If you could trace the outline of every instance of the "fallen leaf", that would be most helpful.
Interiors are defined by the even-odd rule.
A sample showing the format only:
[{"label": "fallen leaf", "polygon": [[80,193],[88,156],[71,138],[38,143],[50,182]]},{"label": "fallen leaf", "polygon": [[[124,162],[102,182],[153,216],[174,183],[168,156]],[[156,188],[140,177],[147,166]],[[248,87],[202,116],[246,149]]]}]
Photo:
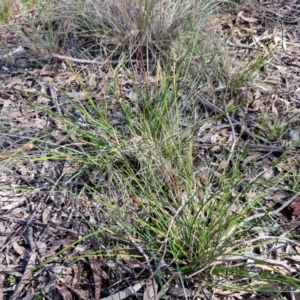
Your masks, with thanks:
[{"label": "fallen leaf", "polygon": [[20,255],[22,259],[24,259],[28,256],[28,252],[25,248],[20,246],[16,241],[13,241],[12,245],[13,245],[14,250]]},{"label": "fallen leaf", "polygon": [[91,257],[87,260],[89,260],[90,266],[93,274],[95,291],[95,299],[98,300],[100,299],[101,289],[101,265],[98,258],[96,257]]}]

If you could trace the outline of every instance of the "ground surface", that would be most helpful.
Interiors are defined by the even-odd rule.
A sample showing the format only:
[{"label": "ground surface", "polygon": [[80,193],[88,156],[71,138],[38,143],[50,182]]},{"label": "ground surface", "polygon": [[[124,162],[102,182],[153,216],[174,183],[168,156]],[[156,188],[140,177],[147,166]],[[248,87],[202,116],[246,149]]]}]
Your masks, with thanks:
[{"label": "ground surface", "polygon": [[[34,57],[12,32],[4,29],[1,33],[2,55],[0,59],[1,72],[0,81],[0,248],[0,299],[99,299],[121,290],[129,294],[134,293],[126,288],[136,289],[138,297],[150,300],[140,290],[146,278],[153,276],[144,257],[138,259],[114,257],[105,260],[97,259],[96,254],[119,242],[124,248],[129,247],[141,256],[152,255],[139,250],[139,241],[135,241],[126,231],[118,237],[102,229],[113,224],[112,220],[105,220],[101,211],[102,207],[85,188],[85,184],[95,185],[104,179],[94,170],[85,170],[75,181],[71,179],[80,171],[80,163],[63,158],[55,159],[58,149],[89,147],[80,143],[80,139],[60,122],[59,115],[68,116],[71,122],[84,123],[84,119],[69,103],[70,99],[88,103],[87,92],[92,99],[101,99],[105,89],[104,79],[109,81],[112,76],[111,62],[90,63],[87,59],[76,58],[71,51],[64,55],[60,53],[43,59]],[[244,137],[237,142],[237,147],[247,148],[249,152],[243,163],[245,165],[255,158],[260,157],[260,163],[242,181],[255,177],[262,168],[268,168],[284,154],[284,158],[280,166],[265,175],[266,179],[285,173],[291,175],[282,186],[297,186],[300,169],[300,148],[298,144],[300,131],[300,44],[299,40],[300,8],[298,1],[261,1],[257,5],[254,1],[238,9],[232,9],[217,16],[214,21],[221,39],[232,55],[231,73],[238,77],[242,59],[246,66],[258,52],[267,57],[258,71],[240,90],[243,97],[243,106],[230,117],[211,121],[195,135],[195,146],[203,159],[216,156],[224,146],[229,148],[232,141],[229,120],[237,127],[237,134]],[[274,209],[290,199],[294,200],[277,214],[285,231],[271,232],[272,235],[281,235],[293,241],[285,244],[282,257],[276,261],[290,277],[300,273],[299,257],[298,220],[300,212],[300,197],[281,189],[265,197],[265,204]],[[215,288],[202,287],[198,296],[197,282],[184,276],[179,280],[176,276],[167,284],[168,279],[173,275],[171,266],[163,276],[168,299],[178,299],[186,297],[199,299],[272,299],[262,294],[232,293]],[[199,107],[210,114],[221,113],[224,107],[218,100],[226,88],[215,81],[214,98],[211,93],[201,93]],[[107,99],[107,119],[117,129],[124,126],[121,108],[111,99]],[[122,84],[117,92],[126,101],[134,101],[131,82],[125,72],[119,71]],[[140,205],[133,198],[131,203],[120,203],[126,208]],[[300,293],[294,292],[282,299],[299,299]],[[269,121],[262,124],[257,121],[264,117]],[[71,64],[74,71],[70,71],[65,59]],[[204,170],[202,176],[203,184],[207,175]],[[121,201],[117,193],[112,200]],[[82,79],[79,84],[74,72]],[[82,82],[87,90],[81,91]],[[36,104],[40,104],[41,110],[37,110]],[[58,117],[46,113],[55,112]],[[293,249],[291,257],[289,248]]]}]

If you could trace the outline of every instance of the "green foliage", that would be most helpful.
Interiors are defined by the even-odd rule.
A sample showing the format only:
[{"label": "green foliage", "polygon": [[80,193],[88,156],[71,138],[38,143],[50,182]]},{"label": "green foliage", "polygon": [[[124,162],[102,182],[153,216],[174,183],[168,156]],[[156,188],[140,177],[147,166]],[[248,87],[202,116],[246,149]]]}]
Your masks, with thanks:
[{"label": "green foliage", "polygon": [[0,3],[0,25],[6,23],[9,19],[11,15],[13,8],[13,6],[14,2],[9,0],[2,0]]}]

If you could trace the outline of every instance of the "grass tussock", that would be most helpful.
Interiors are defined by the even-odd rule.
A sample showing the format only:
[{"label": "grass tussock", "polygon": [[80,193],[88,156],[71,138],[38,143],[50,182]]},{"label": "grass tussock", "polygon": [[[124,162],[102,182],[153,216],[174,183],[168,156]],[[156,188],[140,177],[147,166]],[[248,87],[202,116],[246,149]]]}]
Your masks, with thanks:
[{"label": "grass tussock", "polygon": [[[115,92],[115,87],[121,85],[117,76],[108,83],[108,93],[114,96],[123,116],[122,126],[115,127],[109,123],[106,111],[91,99],[87,104],[76,105],[76,109],[86,123],[87,128],[82,128],[79,124],[66,122],[66,118],[60,119],[84,147],[75,151],[63,148],[56,154],[62,158],[66,155],[81,166],[80,176],[89,180],[85,188],[92,197],[102,207],[97,212],[109,225],[106,232],[117,225],[116,236],[122,232],[130,232],[132,238],[139,238],[146,252],[157,258],[156,265],[167,262],[174,267],[179,274],[185,274],[200,281],[204,280],[207,285],[237,292],[247,293],[263,289],[269,293],[275,293],[271,285],[279,281],[284,285],[297,285],[284,273],[276,271],[273,277],[267,272],[252,271],[252,259],[262,263],[267,258],[262,254],[256,254],[257,249],[269,248],[274,242],[274,237],[257,238],[256,233],[268,230],[265,222],[269,217],[268,210],[263,204],[264,197],[274,189],[280,189],[283,183],[291,179],[283,175],[278,175],[268,181],[264,180],[266,172],[263,168],[258,174],[254,175],[252,170],[260,169],[260,163],[250,163],[246,168],[242,167],[247,156],[247,149],[235,149],[227,169],[220,166],[228,159],[228,151],[219,153],[219,158],[204,160],[198,155],[199,151],[195,138],[208,121],[198,110],[198,120],[189,123],[186,112],[190,102],[185,103],[179,95],[178,85],[172,84],[170,70],[162,73],[166,85],[155,84],[150,93],[133,83],[132,91],[136,95],[134,103],[121,100]],[[280,167],[281,160],[273,163],[272,168]],[[252,218],[254,211],[259,213],[259,218]],[[127,69],[128,78],[134,77]],[[227,280],[228,273],[234,280]],[[89,152],[86,147],[94,150]],[[178,65],[177,70],[183,70]]]},{"label": "grass tussock", "polygon": [[[119,57],[121,53],[126,54],[127,58],[150,59],[156,59],[160,57],[167,58],[176,41],[183,43],[194,38],[195,32],[205,30],[205,23],[209,16],[219,8],[221,3],[212,1],[179,1],[167,0],[163,1],[151,0],[117,1],[105,0],[67,1],[52,1],[45,5],[39,14],[36,24],[27,24],[30,28],[30,34],[24,36],[24,32],[19,31],[20,35],[24,37],[28,46],[37,54],[51,53],[59,45],[60,49],[64,49],[64,45],[68,42],[68,47],[70,51],[70,44],[76,45],[76,48],[82,52],[83,57],[114,58]],[[44,39],[37,39],[38,35]],[[81,43],[84,36],[85,42]]]},{"label": "grass tussock", "polygon": [[[35,137],[33,143],[40,156],[31,157],[33,163],[66,161],[77,170],[65,184],[77,188],[69,188],[68,193],[75,194],[80,202],[84,195],[88,199],[95,221],[90,223],[90,232],[41,263],[36,269],[40,269],[52,259],[57,259],[74,246],[92,237],[98,239],[99,245],[111,239],[103,248],[91,250],[78,258],[74,254],[74,260],[95,256],[105,260],[124,255],[142,261],[155,271],[150,277],[158,280],[161,294],[167,281],[177,280],[184,289],[193,281],[193,289],[219,291],[248,299],[256,294],[279,297],[300,287],[295,275],[296,266],[285,261],[278,263],[282,253],[277,249],[284,240],[296,246],[292,229],[286,230],[281,220],[282,202],[269,205],[270,196],[283,191],[288,195],[297,195],[299,188],[299,174],[293,170],[289,151],[300,143],[294,136],[293,145],[281,146],[280,150],[260,150],[272,143],[289,139],[289,129],[283,114],[275,119],[268,106],[256,120],[244,112],[252,106],[253,78],[257,78],[273,53],[233,54],[227,49],[224,36],[218,36],[221,26],[214,27],[209,18],[217,18],[217,11],[228,1],[126,0],[65,0],[37,4],[37,15],[35,19],[22,21],[13,28],[34,56],[48,58],[53,54],[64,54],[66,58],[61,64],[63,76],[52,79],[50,74],[44,90],[29,105],[51,119],[47,134]],[[75,57],[88,64],[80,69],[71,59]],[[204,104],[204,100],[209,102],[220,110],[211,109]],[[85,221],[84,212],[78,211],[78,215]],[[254,131],[246,131],[248,122]],[[0,10],[9,14],[5,5]],[[123,243],[136,249],[123,248]],[[47,94],[51,84],[51,97]]]}]

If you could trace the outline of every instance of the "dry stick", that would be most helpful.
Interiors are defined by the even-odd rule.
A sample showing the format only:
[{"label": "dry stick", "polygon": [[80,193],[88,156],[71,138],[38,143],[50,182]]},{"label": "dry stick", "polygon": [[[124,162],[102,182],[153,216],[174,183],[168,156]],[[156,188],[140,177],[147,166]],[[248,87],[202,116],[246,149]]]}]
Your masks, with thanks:
[{"label": "dry stick", "polygon": [[[221,109],[213,104],[206,100],[202,99],[201,101],[205,108],[215,113],[222,114],[226,114],[226,112]],[[242,133],[243,134],[245,134],[250,137],[255,138],[257,137],[254,135],[237,120],[233,118],[228,116],[232,123],[234,123],[238,126]],[[262,137],[258,137],[259,141],[263,143],[268,143],[268,141]]]}]

